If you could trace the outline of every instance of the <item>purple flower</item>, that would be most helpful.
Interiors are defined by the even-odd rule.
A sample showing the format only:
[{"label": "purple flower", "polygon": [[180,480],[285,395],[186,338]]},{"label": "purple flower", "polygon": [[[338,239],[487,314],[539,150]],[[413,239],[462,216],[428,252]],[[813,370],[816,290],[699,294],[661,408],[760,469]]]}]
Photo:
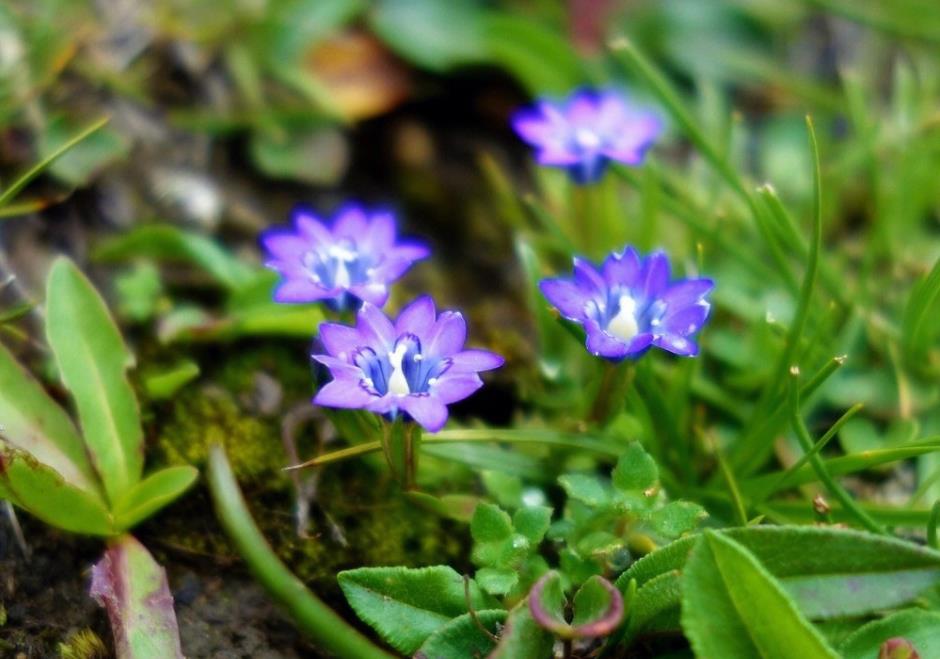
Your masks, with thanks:
[{"label": "purple flower", "polygon": [[663,127],[658,115],[634,106],[615,91],[578,90],[562,102],[541,100],[533,106],[518,111],[512,118],[512,126],[522,139],[537,149],[537,161],[542,165],[565,167],[575,182],[583,185],[600,179],[611,159],[630,165],[638,165]]},{"label": "purple flower", "polygon": [[380,306],[388,299],[388,284],[401,277],[415,261],[426,258],[430,253],[426,246],[416,242],[396,242],[395,216],[388,212],[368,213],[358,205],[349,205],[339,209],[330,229],[309,209],[299,208],[292,213],[293,230],[273,229],[263,234],[261,241],[269,257],[266,266],[280,273],[281,279],[274,293],[274,300],[278,302],[298,303],[328,300],[340,308],[345,307],[349,297]]},{"label": "purple flower", "polygon": [[313,403],[329,407],[365,409],[376,413],[394,416],[400,411],[406,413],[428,431],[435,432],[443,427],[448,417],[447,405],[468,397],[483,385],[478,372],[497,368],[503,364],[503,358],[489,350],[463,350],[467,332],[466,322],[460,312],[445,311],[438,315],[431,296],[421,296],[403,309],[394,323],[375,306],[365,301],[359,311],[355,328],[333,323],[320,324],[319,338],[327,354],[313,354],[313,359],[328,367],[333,378],[316,394]]},{"label": "purple flower", "polygon": [[599,268],[584,259],[574,258],[573,279],[544,279],[539,286],[546,298],[565,317],[582,325],[586,332],[586,347],[592,354],[613,360],[639,356],[652,345],[681,356],[695,356],[699,351],[693,337],[707,321],[711,305],[705,298],[715,285],[710,278],[693,278],[670,281],[670,266],[668,256],[659,250],[642,259],[633,247],[627,247],[622,252],[610,254]]}]

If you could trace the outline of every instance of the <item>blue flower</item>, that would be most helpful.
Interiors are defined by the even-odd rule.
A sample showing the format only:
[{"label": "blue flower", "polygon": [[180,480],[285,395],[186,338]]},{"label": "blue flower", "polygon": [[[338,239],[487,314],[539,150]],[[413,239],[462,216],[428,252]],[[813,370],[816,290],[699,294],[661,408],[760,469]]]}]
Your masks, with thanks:
[{"label": "blue flower", "polygon": [[391,416],[404,412],[430,432],[442,429],[448,417],[447,405],[466,398],[483,385],[478,372],[497,368],[505,362],[499,355],[485,350],[463,350],[468,328],[460,312],[446,310],[438,315],[431,297],[423,295],[403,309],[394,323],[376,307],[366,302],[359,310],[355,327],[332,323],[322,323],[319,329],[319,338],[327,354],[313,354],[312,358],[327,367],[333,378],[315,395],[314,404],[338,408],[357,408]]},{"label": "blue flower", "polygon": [[630,165],[638,165],[662,129],[662,123],[658,115],[634,106],[615,91],[579,90],[563,101],[540,100],[533,106],[518,111],[512,118],[512,126],[519,136],[537,150],[537,160],[541,165],[565,167],[575,182],[582,184],[598,181],[611,159]]},{"label": "blue flower", "polygon": [[600,267],[580,258],[574,258],[573,279],[545,279],[540,284],[540,289],[548,301],[566,318],[582,325],[586,332],[586,347],[592,354],[615,361],[640,355],[653,345],[682,356],[694,356],[699,352],[694,337],[708,319],[711,306],[706,297],[715,285],[710,278],[693,278],[670,281],[670,264],[667,255],[659,250],[642,259],[633,247],[627,247],[622,252],[609,255]]},{"label": "blue flower", "polygon": [[383,306],[389,295],[388,284],[400,278],[414,262],[426,258],[430,252],[425,245],[415,242],[397,242],[394,216],[388,212],[368,213],[358,205],[348,205],[338,211],[331,227],[327,227],[310,209],[298,208],[292,213],[293,229],[276,228],[263,234],[261,241],[268,255],[266,266],[280,273],[281,278],[273,296],[276,302],[299,303],[326,300],[341,308],[345,307],[350,297],[379,306]]}]

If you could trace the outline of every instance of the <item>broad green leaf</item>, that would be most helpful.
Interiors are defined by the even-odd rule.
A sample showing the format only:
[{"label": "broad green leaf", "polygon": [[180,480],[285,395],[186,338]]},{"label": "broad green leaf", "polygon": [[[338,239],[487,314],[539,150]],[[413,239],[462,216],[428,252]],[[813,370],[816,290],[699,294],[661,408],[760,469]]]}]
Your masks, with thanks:
[{"label": "broad green leaf", "polygon": [[553,636],[547,631],[538,625],[532,617],[527,600],[524,600],[509,613],[499,638],[499,642],[487,659],[544,659],[551,656],[554,640]]},{"label": "broad green leaf", "polygon": [[166,468],[149,475],[131,488],[114,506],[115,526],[121,530],[129,529],[177,498],[193,484],[198,476],[198,471],[192,466],[177,466]]},{"label": "broad green leaf", "polygon": [[137,261],[127,272],[119,274],[114,277],[114,290],[116,298],[116,311],[120,317],[133,322],[143,323],[154,317],[160,305],[163,293],[163,287],[159,270],[154,263],[148,260]]},{"label": "broad green leaf", "polygon": [[298,62],[312,46],[340,28],[362,10],[366,3],[361,0],[277,0],[266,5],[263,22],[257,29],[257,38],[256,51],[265,57],[270,67],[281,67],[287,62]]},{"label": "broad green leaf", "polygon": [[261,131],[255,132],[250,141],[250,152],[252,160],[262,173],[272,178],[322,186],[334,186],[347,171],[350,159],[349,146],[343,133],[334,126],[324,125],[275,134]]},{"label": "broad green leaf", "polygon": [[[112,163],[125,157],[129,153],[130,144],[124,136],[106,127],[89,134],[81,141],[73,144],[69,150],[53,161],[49,168],[50,173],[60,180],[70,185],[77,186],[85,185],[102,169]],[[61,117],[52,120],[46,126],[39,139],[39,152],[42,157],[49,157],[70,142],[74,135],[79,131],[79,127],[72,125]]]},{"label": "broad green leaf", "polygon": [[254,270],[207,237],[166,224],[145,225],[104,242],[94,252],[95,258],[104,261],[120,261],[144,257],[173,262],[187,262],[199,267],[229,289],[237,289],[250,283],[256,275]]},{"label": "broad green leaf", "polygon": [[482,61],[486,56],[484,27],[482,23],[482,13],[478,4],[472,0],[452,0],[448,2],[440,2],[436,0],[379,0],[370,15],[370,24],[375,33],[389,46],[404,58],[419,66],[438,72],[442,72],[457,66]]},{"label": "broad green leaf", "polygon": [[139,542],[130,535],[124,535],[110,543],[104,556],[93,568],[90,594],[99,604],[107,609],[114,634],[116,655],[120,659],[144,659],[148,658],[183,659],[172,596],[168,586],[165,571]]},{"label": "broad green leaf", "polygon": [[54,470],[21,451],[0,443],[0,498],[5,498],[52,526],[71,532],[94,535],[108,536],[115,533],[111,516],[98,495],[78,488],[68,483]]},{"label": "broad green leaf", "polygon": [[[362,568],[339,572],[338,581],[350,605],[360,618],[375,629],[380,636],[398,651],[410,655],[417,651],[429,636],[455,618],[468,612],[464,588],[464,578],[450,567],[437,566],[414,569],[398,567]],[[469,584],[470,603],[474,610],[486,610],[492,603],[472,579]]]},{"label": "broad green leaf", "polygon": [[508,594],[517,584],[519,580],[519,573],[512,569],[484,567],[478,570],[475,575],[475,580],[484,591],[495,596],[502,596]]},{"label": "broad green leaf", "polygon": [[[827,619],[860,615],[907,603],[931,585],[940,582],[940,552],[896,539],[852,530],[829,528],[764,526],[724,530],[720,533],[739,543],[755,556],[795,601],[803,614],[812,619]],[[635,579],[640,587],[654,577],[673,570],[682,570],[697,536],[680,539],[634,563],[616,582],[622,592],[631,579]]]},{"label": "broad green leaf", "polygon": [[747,549],[729,538],[706,530],[699,538],[690,556],[682,578],[682,627],[697,656],[774,659],[808,659],[837,658],[836,654],[800,612],[781,586]]},{"label": "broad green leaf", "polygon": [[487,492],[494,498],[500,506],[506,509],[514,509],[523,506],[523,486],[520,478],[497,471],[485,470],[480,475]]},{"label": "broad green leaf", "polygon": [[619,624],[623,614],[622,599],[609,582],[601,576],[595,575],[588,579],[575,594],[572,602],[573,608],[572,626],[583,630],[594,629],[597,633],[589,635],[594,636],[606,635]]},{"label": "broad green leaf", "polygon": [[559,477],[558,481],[569,497],[575,499],[593,507],[603,506],[609,503],[611,498],[611,491],[607,484],[597,476],[586,474],[567,474]]},{"label": "broad green leaf", "polygon": [[432,634],[415,654],[415,659],[462,659],[487,656],[494,647],[493,639],[483,632],[477,624],[480,624],[495,636],[501,623],[506,619],[507,613],[503,610],[485,610],[476,612],[476,620],[468,613],[454,619]]},{"label": "broad green leaf", "polygon": [[686,501],[674,501],[651,513],[649,522],[654,531],[662,536],[669,538],[678,537],[695,529],[699,523],[707,517],[707,512],[698,504]]},{"label": "broad green leaf", "polygon": [[495,505],[483,502],[478,505],[471,521],[471,533],[475,542],[497,542],[505,540],[512,536],[513,530],[512,520],[507,513]]},{"label": "broad green leaf", "polygon": [[627,640],[642,631],[655,631],[661,629],[676,629],[679,625],[679,609],[675,604],[681,600],[681,575],[676,569],[654,577],[637,590],[631,605],[627,631]]},{"label": "broad green leaf", "polygon": [[4,347],[0,344],[0,423],[2,430],[0,445],[5,442],[55,471],[69,484],[100,500],[102,495],[99,483],[86,454],[83,443],[74,425],[63,409],[48,396],[39,384],[13,357]]},{"label": "broad green leaf", "polygon": [[533,546],[541,542],[549,528],[551,522],[552,508],[545,506],[534,506],[532,507],[524,507],[517,510],[513,517],[513,526],[516,531],[527,538]]},{"label": "broad green leaf", "polygon": [[116,501],[140,479],[143,463],[143,440],[137,401],[125,373],[134,362],[103,300],[88,280],[71,261],[61,257],[54,263],[48,279],[46,303],[47,310],[46,331],[62,381],[75,400],[86,445],[110,501]]},{"label": "broad green leaf", "polygon": [[879,656],[879,649],[884,642],[891,638],[901,637],[910,641],[921,659],[940,657],[940,612],[916,609],[896,613],[885,618],[868,623],[849,636],[838,648],[844,659],[873,659]]},{"label": "broad green leaf", "polygon": [[632,442],[619,459],[612,473],[612,481],[615,487],[622,491],[645,491],[657,484],[659,476],[658,468],[654,460],[643,448],[639,442]]}]

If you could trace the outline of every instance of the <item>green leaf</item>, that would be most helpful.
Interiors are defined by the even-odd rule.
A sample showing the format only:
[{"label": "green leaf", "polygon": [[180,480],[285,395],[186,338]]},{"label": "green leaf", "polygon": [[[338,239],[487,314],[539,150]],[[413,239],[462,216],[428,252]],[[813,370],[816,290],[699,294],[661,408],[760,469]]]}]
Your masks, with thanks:
[{"label": "green leaf", "polygon": [[610,487],[597,476],[585,474],[567,474],[559,477],[558,482],[570,498],[578,500],[592,507],[600,507],[610,503],[611,497]]},{"label": "green leaf", "polygon": [[[764,526],[724,530],[722,534],[739,543],[755,556],[770,573],[776,577],[804,614],[812,620],[862,615],[909,602],[931,585],[940,582],[940,553],[908,542],[853,530],[829,528]],[[622,592],[631,579],[636,579],[639,586],[662,573],[683,569],[689,552],[697,540],[697,535],[678,540],[634,563],[616,582]]]},{"label": "green leaf", "polygon": [[114,277],[114,291],[117,298],[116,308],[120,317],[140,323],[150,320],[156,314],[161,301],[163,290],[159,269],[150,261],[137,261],[131,269]]},{"label": "green leaf", "polygon": [[488,659],[544,659],[551,656],[554,640],[553,636],[547,631],[538,625],[532,617],[527,600],[524,600],[509,613],[495,649],[488,655]]},{"label": "green leaf", "polygon": [[871,659],[879,656],[879,648],[887,639],[901,637],[910,641],[921,658],[940,657],[940,612],[915,609],[896,613],[885,618],[868,623],[846,638],[838,648],[844,659]]},{"label": "green leaf", "polygon": [[506,619],[507,613],[503,610],[485,610],[476,612],[476,620],[468,613],[454,619],[432,634],[415,654],[415,659],[462,659],[487,656],[494,646],[493,640],[479,628],[478,623],[494,635],[498,632],[499,624]]},{"label": "green leaf", "polygon": [[86,454],[83,443],[74,425],[63,409],[52,400],[33,377],[21,367],[4,346],[0,345],[0,423],[2,430],[0,445],[5,442],[14,448],[24,452],[60,475],[69,485],[86,492],[92,497],[101,500],[100,485]]},{"label": "green leaf", "polygon": [[598,634],[591,634],[592,636],[605,635],[619,624],[623,614],[622,600],[618,593],[614,593],[610,583],[601,576],[595,575],[588,579],[577,592],[573,599],[573,613],[572,626],[583,629],[597,627]]},{"label": "green leaf", "polygon": [[275,134],[259,131],[254,133],[250,141],[250,153],[253,161],[262,173],[272,178],[323,186],[334,186],[346,172],[349,164],[349,146],[343,133],[332,125],[292,130]]},{"label": "green leaf", "polygon": [[6,498],[48,524],[70,532],[106,536],[114,534],[111,516],[98,495],[78,488],[65,481],[57,472],[25,453],[0,442],[0,498]]},{"label": "green leaf", "polygon": [[655,486],[659,477],[658,468],[654,460],[643,448],[639,442],[632,442],[619,459],[612,473],[612,481],[615,487],[624,492],[637,491],[645,491]]},{"label": "green leaf", "polygon": [[453,0],[443,3],[436,0],[379,0],[370,15],[370,26],[379,37],[402,57],[421,67],[434,71],[442,72],[457,66],[484,60],[486,55],[481,11],[478,4],[470,0]]},{"label": "green leaf", "polygon": [[[75,143],[49,166],[49,172],[61,181],[73,186],[81,186],[86,184],[102,169],[108,165],[127,156],[131,147],[128,140],[116,132],[103,127],[89,134],[79,142]],[[39,137],[39,153],[42,158],[49,158],[70,142],[79,129],[69,123],[63,118],[59,117],[49,122]]]},{"label": "green leaf", "polygon": [[481,473],[481,478],[488,493],[504,508],[513,509],[523,506],[523,486],[520,478],[497,471],[486,470]]},{"label": "green leaf", "polygon": [[71,261],[61,257],[53,265],[48,279],[46,304],[47,310],[46,334],[55,357],[62,381],[75,400],[86,445],[109,499],[115,502],[140,479],[143,463],[143,439],[137,401],[126,377],[126,371],[134,362],[104,302],[92,285]]},{"label": "green leaf", "polygon": [[165,571],[139,542],[130,535],[125,535],[110,544],[103,558],[93,568],[90,594],[99,604],[107,609],[113,630],[117,656],[124,658],[148,658],[183,659],[172,596],[169,589]]},{"label": "green leaf", "polygon": [[361,11],[365,4],[362,0],[278,0],[267,5],[263,22],[257,30],[258,41],[256,51],[264,56],[270,67],[281,67],[287,62],[298,62],[311,47],[341,27]]},{"label": "green leaf", "polygon": [[200,369],[197,363],[188,359],[184,359],[171,367],[157,372],[148,373],[144,379],[144,388],[150,400],[165,400],[171,398],[184,386],[200,375]]},{"label": "green leaf", "polygon": [[542,25],[528,17],[501,12],[489,12],[482,19],[487,60],[498,65],[516,78],[533,94],[550,92],[565,93],[584,80],[584,73],[578,58],[572,48],[570,41],[562,37],[554,30]]},{"label": "green leaf", "polygon": [[[410,655],[419,649],[429,636],[456,617],[468,612],[463,577],[447,565],[414,569],[398,567],[362,568],[339,572],[338,581],[350,605],[360,618],[375,629],[382,638],[399,651]],[[472,579],[469,584],[470,603],[474,610],[484,610],[492,604],[490,600]]]},{"label": "green leaf", "polygon": [[689,558],[682,580],[682,626],[697,656],[776,659],[799,657],[805,659],[828,658],[836,659],[837,655],[803,616],[781,586],[743,546],[727,537],[707,530],[698,540]]},{"label": "green leaf", "polygon": [[227,288],[236,289],[251,283],[256,276],[254,269],[244,263],[207,237],[166,224],[148,224],[103,242],[94,252],[94,258],[105,262],[120,261],[144,257],[171,262],[188,262],[202,269]]},{"label": "green leaf", "polygon": [[656,533],[667,538],[673,538],[678,537],[695,529],[701,521],[708,516],[706,511],[698,504],[686,501],[674,501],[651,513],[649,520],[650,525]]},{"label": "green leaf", "polygon": [[916,283],[911,292],[904,312],[901,325],[902,333],[902,345],[906,361],[915,368],[921,369],[928,361],[927,357],[931,346],[936,344],[936,339],[940,331],[940,323],[937,319],[940,315],[940,259],[938,259],[929,273]]},{"label": "green leaf", "polygon": [[152,474],[140,481],[125,494],[114,506],[115,526],[121,530],[129,529],[178,497],[192,485],[198,476],[198,470],[188,465],[165,468]]},{"label": "green leaf", "polygon": [[632,639],[639,632],[677,629],[679,625],[679,609],[675,604],[681,600],[681,575],[676,569],[659,575],[651,579],[638,589],[631,605],[626,640]]},{"label": "green leaf", "polygon": [[482,543],[489,542],[499,542],[510,538],[513,532],[512,521],[508,514],[496,505],[483,502],[476,507],[471,523],[471,533],[474,541]]},{"label": "green leaf", "polygon": [[533,546],[537,545],[541,542],[549,528],[551,522],[552,508],[544,506],[522,507],[513,516],[513,526],[517,532],[526,537]]},{"label": "green leaf", "polygon": [[519,576],[518,572],[512,569],[505,569],[484,567],[478,570],[475,575],[475,579],[481,588],[486,592],[495,596],[502,596],[507,594],[515,587],[519,580]]}]

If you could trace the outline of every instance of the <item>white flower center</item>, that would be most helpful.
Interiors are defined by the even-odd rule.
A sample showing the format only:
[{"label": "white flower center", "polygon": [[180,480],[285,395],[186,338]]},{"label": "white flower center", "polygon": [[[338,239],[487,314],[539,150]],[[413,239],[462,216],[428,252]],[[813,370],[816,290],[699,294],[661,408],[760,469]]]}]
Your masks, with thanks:
[{"label": "white flower center", "polygon": [[393,352],[389,353],[388,357],[392,372],[388,381],[388,393],[394,395],[407,395],[411,393],[408,382],[403,372],[402,363],[404,357],[407,350],[407,345],[403,342],[398,344]]},{"label": "white flower center", "polygon": [[328,254],[336,263],[336,268],[334,278],[334,285],[339,288],[347,288],[351,285],[351,280],[347,266],[347,262],[354,262],[357,258],[357,254],[353,251],[342,245],[331,245],[328,250]]},{"label": "white flower center", "polygon": [[575,142],[581,147],[585,149],[595,149],[601,145],[601,139],[595,131],[585,128],[578,128],[575,133]]},{"label": "white flower center", "polygon": [[638,324],[635,316],[636,308],[636,302],[628,295],[622,295],[619,299],[619,309],[617,313],[608,323],[606,330],[609,334],[626,342],[630,342],[639,332]]}]

